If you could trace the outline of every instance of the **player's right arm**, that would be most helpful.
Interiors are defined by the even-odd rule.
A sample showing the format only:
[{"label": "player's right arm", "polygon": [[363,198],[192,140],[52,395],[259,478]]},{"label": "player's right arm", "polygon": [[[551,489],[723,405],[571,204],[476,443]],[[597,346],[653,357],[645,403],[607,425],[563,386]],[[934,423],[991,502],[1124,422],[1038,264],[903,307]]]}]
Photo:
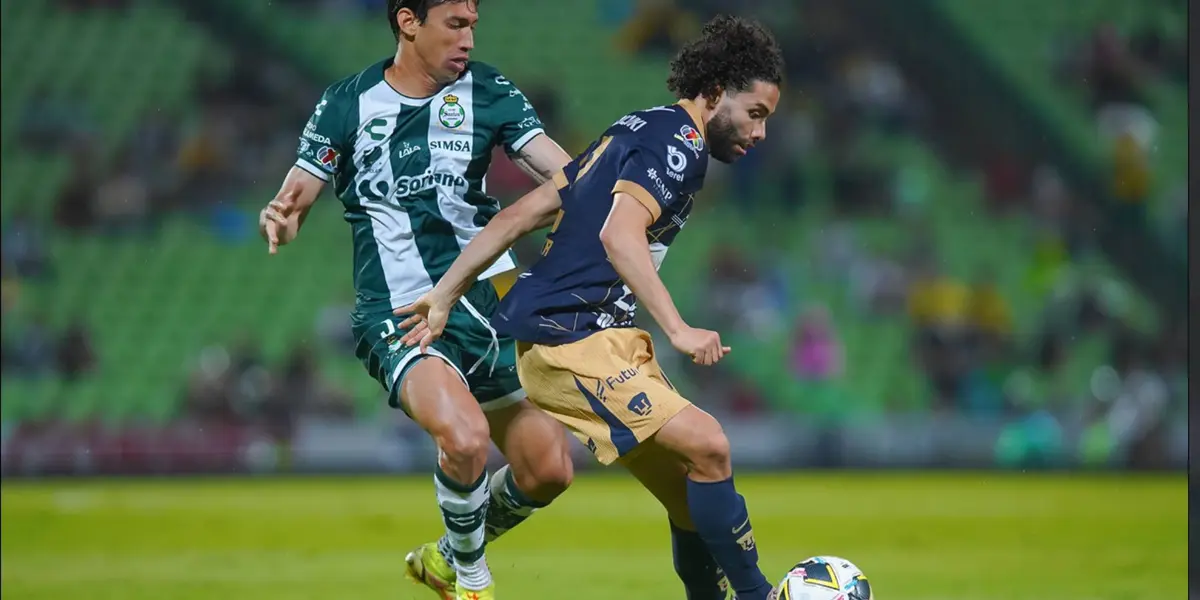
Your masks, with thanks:
[{"label": "player's right arm", "polygon": [[653,223],[656,217],[647,203],[649,194],[630,186],[617,186],[632,192],[617,191],[614,195],[614,204],[600,234],[600,239],[616,272],[668,336],[673,346],[680,351],[691,356],[696,363],[707,366],[715,363],[731,350],[722,345],[717,332],[689,327],[683,320],[653,262],[646,231]]},{"label": "player's right arm", "polygon": [[267,243],[271,254],[277,253],[279,246],[286,245],[295,239],[311,208],[325,186],[325,182],[299,167],[293,167],[288,173],[277,195],[260,212],[259,220],[260,234]]},{"label": "player's right arm", "polygon": [[352,145],[348,143],[345,102],[338,102],[339,83],[326,90],[300,136],[296,162],[287,174],[279,192],[259,214],[260,235],[267,241],[270,254],[275,254],[279,246],[287,244],[294,240],[309,212],[326,184],[339,174],[343,162],[342,158],[351,154]]}]

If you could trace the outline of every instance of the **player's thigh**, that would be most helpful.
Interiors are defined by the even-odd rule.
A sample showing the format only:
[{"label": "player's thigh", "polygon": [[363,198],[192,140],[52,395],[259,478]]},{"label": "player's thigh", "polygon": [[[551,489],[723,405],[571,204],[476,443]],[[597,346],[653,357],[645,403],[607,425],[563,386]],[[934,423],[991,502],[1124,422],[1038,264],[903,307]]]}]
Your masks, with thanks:
[{"label": "player's thigh", "polygon": [[421,426],[436,436],[458,428],[465,434],[476,433],[482,429],[486,432],[486,421],[467,384],[461,369],[458,347],[440,339],[425,350],[406,346],[399,341],[405,331],[399,328],[400,320],[389,313],[354,314],[353,329],[356,340],[356,354],[368,372],[388,393],[388,401],[391,406],[402,409]]},{"label": "player's thigh", "polygon": [[648,333],[635,329],[613,329],[595,333],[574,343],[557,346],[536,345],[523,349],[518,360],[518,370],[530,401],[567,426],[602,464],[606,465],[632,453],[673,417],[689,405],[664,378],[654,358]]},{"label": "player's thigh", "polygon": [[473,455],[486,451],[489,438],[489,429],[486,417],[468,388],[460,372],[451,364],[440,357],[425,355],[417,358],[404,374],[399,383],[401,404],[407,414],[419,425],[436,438],[444,451]]},{"label": "player's thigh", "polygon": [[695,530],[687,504],[687,468],[677,455],[663,448],[651,445],[632,456],[622,458],[620,462],[658,501],[666,510],[669,518],[676,526],[689,531]]},{"label": "player's thigh", "polygon": [[689,405],[678,413],[661,427],[649,445],[668,451],[693,468],[700,468],[704,471],[711,471],[714,467],[722,471],[730,459],[729,442],[719,422],[710,414],[694,405]]}]

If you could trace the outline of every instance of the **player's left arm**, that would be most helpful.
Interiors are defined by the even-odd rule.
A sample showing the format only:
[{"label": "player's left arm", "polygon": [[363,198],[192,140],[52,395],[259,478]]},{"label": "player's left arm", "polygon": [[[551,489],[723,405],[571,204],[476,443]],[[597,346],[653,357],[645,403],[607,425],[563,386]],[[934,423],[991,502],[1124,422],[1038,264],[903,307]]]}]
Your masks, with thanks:
[{"label": "player's left arm", "polygon": [[[573,159],[558,144],[544,133],[536,136],[510,157],[517,166],[540,185],[552,180],[556,174],[560,174]],[[556,213],[549,213],[533,229],[540,229],[551,226],[556,217]]]},{"label": "player's left arm", "polygon": [[[535,108],[524,94],[510,81],[496,73],[490,87],[494,92],[495,109],[500,118],[500,126],[497,134],[498,142],[502,144],[510,158],[517,166],[539,185],[547,183],[572,160],[571,156],[557,143],[545,133],[544,125]],[[550,226],[555,218],[552,214],[539,224],[538,228]]]},{"label": "player's left arm", "polygon": [[540,185],[552,179],[554,175],[563,169],[572,159],[563,148],[546,134],[541,134],[532,139],[516,152],[510,156],[511,160],[524,172]]},{"label": "player's left arm", "polygon": [[552,180],[541,185],[498,213],[464,249],[435,287],[443,296],[456,299],[464,295],[476,279],[521,237],[536,229],[548,217],[554,219],[562,205],[559,189],[561,181]]},{"label": "player's left arm", "polygon": [[[567,184],[564,176],[559,174],[499,212],[464,249],[433,289],[413,304],[396,310],[395,315],[412,314],[401,326],[411,330],[401,340],[410,346],[419,342],[424,346],[440,335],[450,308],[465,294],[478,277],[522,236],[540,227],[547,218],[554,219],[562,205],[559,189]],[[423,320],[425,327],[417,327]]]}]

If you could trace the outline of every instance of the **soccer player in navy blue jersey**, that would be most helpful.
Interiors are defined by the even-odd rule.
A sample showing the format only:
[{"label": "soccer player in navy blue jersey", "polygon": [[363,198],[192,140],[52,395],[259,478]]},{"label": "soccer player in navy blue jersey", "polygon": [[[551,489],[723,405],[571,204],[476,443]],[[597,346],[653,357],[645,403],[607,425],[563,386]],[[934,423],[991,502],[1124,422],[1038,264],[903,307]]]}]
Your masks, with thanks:
[{"label": "soccer player in navy blue jersey", "polygon": [[725,599],[728,585],[740,600],[770,600],[776,593],[757,565],[758,555],[745,502],[734,486],[728,441],[718,421],[679,395],[659,366],[649,334],[633,325],[638,305],[643,303],[677,349],[702,365],[714,365],[730,351],[717,332],[691,327],[682,319],[656,270],[686,223],[711,158],[731,164],[766,136],[766,122],[779,102],[783,62],[778,44],[759,23],[722,15],[707,24],[701,36],[684,47],[671,63],[668,87],[680,102],[627,114],[551,180],[501,212],[472,241],[431,291],[396,314],[407,314],[405,344],[425,346],[444,335],[448,315],[479,275],[520,237],[557,214],[540,259],[516,281],[490,322],[498,333],[517,339],[517,371],[531,402],[566,425],[604,465],[620,462],[663,504],[669,515],[677,570],[690,600]]}]

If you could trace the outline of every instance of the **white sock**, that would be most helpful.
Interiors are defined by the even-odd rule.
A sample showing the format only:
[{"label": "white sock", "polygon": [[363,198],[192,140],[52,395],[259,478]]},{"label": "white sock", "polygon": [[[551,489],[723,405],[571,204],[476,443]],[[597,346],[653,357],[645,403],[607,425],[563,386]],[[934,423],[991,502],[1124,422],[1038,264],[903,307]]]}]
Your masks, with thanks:
[{"label": "white sock", "polygon": [[435,473],[435,487],[446,530],[446,538],[450,547],[459,585],[466,589],[481,590],[492,584],[492,578],[484,556],[485,538],[485,525],[489,499],[488,475],[485,471],[477,481],[467,486],[453,480],[439,468]]}]

